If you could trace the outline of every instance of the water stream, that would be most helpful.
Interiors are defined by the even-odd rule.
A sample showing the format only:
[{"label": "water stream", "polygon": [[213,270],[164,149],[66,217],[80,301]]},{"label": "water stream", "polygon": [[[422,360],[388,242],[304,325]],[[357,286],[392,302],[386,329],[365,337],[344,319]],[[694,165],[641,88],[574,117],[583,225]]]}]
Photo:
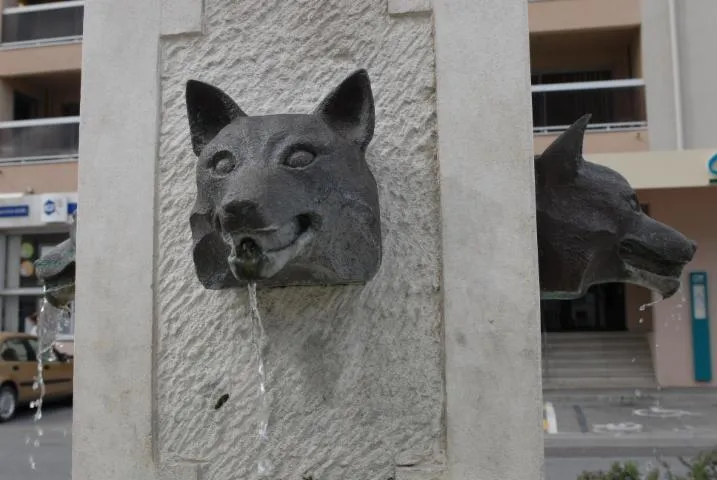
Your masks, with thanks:
[{"label": "water stream", "polygon": [[271,475],[272,466],[271,463],[263,451],[268,440],[269,414],[270,416],[269,405],[266,390],[266,375],[263,357],[263,348],[265,337],[261,316],[258,307],[256,288],[256,282],[251,282],[248,286],[249,302],[252,325],[251,332],[251,342],[255,352],[257,365],[258,399],[259,410],[258,437],[260,453],[257,465],[258,474],[263,477]]},{"label": "water stream", "polygon": [[[37,373],[32,389],[39,392],[38,400],[31,402],[30,407],[37,409],[34,415],[35,429],[35,439],[26,438],[26,444],[31,444],[35,449],[40,447],[40,438],[44,435],[44,431],[39,425],[42,415],[42,405],[46,393],[44,377],[45,365],[55,359],[54,345],[57,340],[58,333],[66,329],[71,321],[71,312],[68,307],[58,308],[50,304],[47,300],[43,298],[37,322],[37,353]],[[34,470],[38,469],[35,456],[31,453],[29,457],[30,467]],[[61,290],[73,287],[75,285],[64,285],[56,290]],[[48,289],[44,289],[43,294],[48,293]]]}]

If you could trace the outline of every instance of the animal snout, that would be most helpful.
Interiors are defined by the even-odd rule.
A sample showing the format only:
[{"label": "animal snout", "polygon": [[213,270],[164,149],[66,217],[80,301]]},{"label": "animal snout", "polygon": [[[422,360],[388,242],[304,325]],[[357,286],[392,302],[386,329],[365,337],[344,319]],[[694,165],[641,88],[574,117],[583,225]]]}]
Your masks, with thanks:
[{"label": "animal snout", "polygon": [[222,229],[228,232],[248,231],[259,230],[266,227],[267,223],[259,205],[252,201],[241,200],[243,201],[232,201],[222,206],[219,218]]},{"label": "animal snout", "polygon": [[692,240],[689,240],[692,250],[691,256],[694,256],[698,248],[698,243]]}]

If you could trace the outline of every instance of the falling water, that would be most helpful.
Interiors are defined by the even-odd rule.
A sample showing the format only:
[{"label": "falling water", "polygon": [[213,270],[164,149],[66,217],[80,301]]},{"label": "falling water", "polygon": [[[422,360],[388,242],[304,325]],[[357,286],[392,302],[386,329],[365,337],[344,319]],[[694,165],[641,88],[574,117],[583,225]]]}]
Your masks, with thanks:
[{"label": "falling water", "polygon": [[[53,355],[53,347],[57,339],[58,333],[66,328],[71,320],[71,313],[69,308],[57,308],[49,303],[44,296],[51,291],[44,288],[41,307],[37,322],[37,373],[32,389],[39,392],[38,399],[30,403],[30,407],[36,409],[34,417],[36,437],[33,442],[28,436],[25,441],[37,449],[40,445],[40,439],[44,434],[44,430],[37,424],[42,418],[42,408],[44,397],[46,392],[44,378],[45,361]],[[29,462],[31,469],[35,470],[37,466],[34,455],[29,454]],[[73,284],[60,286],[57,290],[73,288]]]},{"label": "falling water", "polygon": [[[258,435],[259,439],[260,451],[268,441],[269,407],[266,391],[266,376],[262,350],[264,341],[264,331],[258,306],[255,282],[250,282],[248,288],[252,323],[251,336],[251,342],[255,351],[257,366],[259,417]],[[270,461],[260,453],[257,468],[260,476],[267,476],[271,474],[272,467]]]},{"label": "falling water", "polygon": [[641,312],[646,310],[646,309],[655,305],[663,300],[663,297],[658,294],[658,298],[657,299],[652,301],[652,302],[647,303],[640,306],[639,309]]}]

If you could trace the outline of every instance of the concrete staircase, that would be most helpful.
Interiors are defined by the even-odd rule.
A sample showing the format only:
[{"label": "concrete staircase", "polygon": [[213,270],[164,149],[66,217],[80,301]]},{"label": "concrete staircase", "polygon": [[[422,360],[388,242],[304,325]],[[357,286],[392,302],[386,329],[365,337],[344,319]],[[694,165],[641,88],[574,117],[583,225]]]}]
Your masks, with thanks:
[{"label": "concrete staircase", "polygon": [[651,353],[646,335],[626,332],[550,333],[543,333],[543,350],[542,361],[544,390],[579,388],[655,388],[656,384]]}]

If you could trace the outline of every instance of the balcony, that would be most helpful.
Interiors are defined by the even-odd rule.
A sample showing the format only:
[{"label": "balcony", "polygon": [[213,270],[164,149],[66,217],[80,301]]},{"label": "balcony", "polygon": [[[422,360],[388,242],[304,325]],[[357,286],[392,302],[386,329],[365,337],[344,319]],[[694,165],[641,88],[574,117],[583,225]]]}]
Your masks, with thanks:
[{"label": "balcony", "polygon": [[648,149],[646,113],[644,94],[644,79],[622,79],[559,83],[532,84],[533,120],[536,152],[540,152],[560,133],[581,116],[587,113],[593,114],[587,133],[600,135],[587,135],[585,148],[586,152],[598,153],[642,151]]},{"label": "balcony", "polygon": [[2,35],[1,40],[3,48],[15,48],[53,44],[75,43],[82,40],[83,30],[84,1],[66,1],[5,8],[2,13]]},{"label": "balcony", "polygon": [[65,162],[78,159],[79,139],[79,125],[80,117],[59,117],[5,122],[0,122],[0,165],[10,165]]}]

